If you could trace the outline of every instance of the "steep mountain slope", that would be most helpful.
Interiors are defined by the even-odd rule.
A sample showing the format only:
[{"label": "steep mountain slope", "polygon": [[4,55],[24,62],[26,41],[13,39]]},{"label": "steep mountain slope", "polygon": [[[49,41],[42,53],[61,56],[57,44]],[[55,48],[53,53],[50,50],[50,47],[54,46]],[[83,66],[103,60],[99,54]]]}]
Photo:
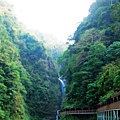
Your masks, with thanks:
[{"label": "steep mountain slope", "polygon": [[96,0],[91,6],[89,10],[90,13],[78,27],[74,34],[75,44],[70,46],[69,47],[62,57],[60,57],[59,62],[60,63],[62,67],[60,73],[62,75],[66,78],[67,82],[66,89],[66,96],[65,100],[63,104],[63,107],[81,107],[90,106],[94,107],[97,103],[102,102],[108,99],[111,95],[120,90],[120,84],[119,80],[120,76],[119,72],[120,68],[120,62],[119,64],[120,56],[120,4],[118,0]]},{"label": "steep mountain slope", "polygon": [[55,119],[56,111],[58,109],[59,97],[59,87],[58,76],[54,63],[53,63],[51,58],[46,54],[46,50],[43,45],[42,42],[38,41],[36,37],[32,36],[25,28],[22,24],[18,23],[16,18],[14,14],[13,15],[13,10],[11,5],[7,4],[7,2],[3,0],[0,0],[0,90],[0,119],[3,120],[41,120],[45,119],[46,120],[51,120]]},{"label": "steep mountain slope", "polygon": [[58,57],[60,57],[67,48],[68,46],[66,43],[66,41],[60,40],[59,40],[51,35],[51,34],[40,33],[39,31],[31,31],[33,34],[34,32],[34,34],[37,38],[38,40],[42,42],[46,49],[47,54],[54,60],[55,63],[57,61]]}]

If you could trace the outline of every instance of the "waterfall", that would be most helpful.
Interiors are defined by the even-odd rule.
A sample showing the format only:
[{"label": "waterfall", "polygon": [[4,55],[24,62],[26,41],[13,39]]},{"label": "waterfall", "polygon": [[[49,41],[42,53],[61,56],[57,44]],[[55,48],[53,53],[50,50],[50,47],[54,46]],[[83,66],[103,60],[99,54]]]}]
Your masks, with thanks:
[{"label": "waterfall", "polygon": [[58,115],[56,115],[56,120],[58,120]]},{"label": "waterfall", "polygon": [[65,79],[63,79],[60,77],[57,79],[60,81],[60,85],[62,94],[66,93],[65,92]]},{"label": "waterfall", "polygon": [[57,110],[56,120],[60,120],[59,119],[60,114],[59,116],[59,110]]},{"label": "waterfall", "polygon": [[[59,77],[58,80],[60,81],[60,85],[61,95],[61,100],[60,100],[62,103],[65,93],[66,90],[65,87],[66,80],[61,77]],[[59,110],[57,110],[56,120],[59,120],[60,115],[59,114]]]}]

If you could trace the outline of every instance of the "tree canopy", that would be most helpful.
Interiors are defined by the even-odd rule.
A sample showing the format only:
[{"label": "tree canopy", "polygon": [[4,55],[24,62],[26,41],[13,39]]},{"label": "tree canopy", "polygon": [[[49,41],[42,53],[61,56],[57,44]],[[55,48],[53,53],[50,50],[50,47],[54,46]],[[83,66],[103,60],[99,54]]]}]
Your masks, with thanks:
[{"label": "tree canopy", "polygon": [[0,119],[3,120],[43,120],[43,119],[47,120],[51,120],[55,119],[56,113],[57,108],[58,110],[59,104],[60,91],[59,89],[58,74],[54,63],[51,57],[47,54],[46,49],[41,41],[38,40],[36,36],[34,36],[28,31],[26,29],[22,24],[18,22],[14,14],[13,15],[13,10],[12,6],[8,4],[5,0],[0,0]]},{"label": "tree canopy", "polygon": [[67,82],[66,89],[66,94],[65,99],[62,106],[63,106],[63,108],[69,107],[67,108],[78,107],[86,107],[84,106],[93,107],[100,102],[102,102],[106,100],[113,94],[118,91],[120,91],[119,74],[120,66],[119,62],[120,56],[120,45],[119,47],[120,42],[120,38],[119,34],[120,30],[119,28],[120,24],[120,15],[119,11],[120,7],[120,4],[118,0],[96,0],[91,6],[89,10],[89,14],[79,25],[77,29],[74,34],[75,43],[69,47],[65,53],[60,57],[58,62],[62,66],[60,72],[60,74],[64,76],[65,77]]}]

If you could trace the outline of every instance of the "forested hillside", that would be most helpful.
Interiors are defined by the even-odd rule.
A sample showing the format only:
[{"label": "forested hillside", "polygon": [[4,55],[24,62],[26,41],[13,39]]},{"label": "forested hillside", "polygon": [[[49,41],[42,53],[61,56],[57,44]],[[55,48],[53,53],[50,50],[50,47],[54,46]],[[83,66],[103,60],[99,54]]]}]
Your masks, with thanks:
[{"label": "forested hillside", "polygon": [[33,31],[33,32],[38,39],[39,40],[42,42],[46,49],[47,53],[54,61],[55,62],[57,62],[58,57],[60,57],[67,48],[68,46],[66,43],[66,41],[62,41],[61,39],[61,41],[54,37],[50,34],[41,33],[37,31]]},{"label": "forested hillside", "polygon": [[8,4],[5,0],[0,0],[0,120],[51,120],[55,119],[56,111],[58,108],[59,100],[58,100],[60,95],[59,91],[59,87],[58,76],[54,63],[53,63],[51,58],[46,54],[46,50],[42,42],[38,41],[37,38],[29,33],[22,24],[18,23],[16,18],[14,14],[13,15],[13,10],[12,6]]},{"label": "forested hillside", "polygon": [[75,43],[69,47],[59,59],[59,63],[62,67],[60,73],[65,78],[67,82],[66,89],[66,94],[65,99],[63,104],[63,108],[82,107],[91,106],[93,107],[100,102],[106,101],[111,95],[118,91],[120,91],[120,1],[116,0],[96,0],[91,6],[89,10],[89,14],[80,24],[74,34],[74,37]]},{"label": "forested hillside", "polygon": [[[0,120],[55,120],[56,111],[59,107],[60,103],[60,91],[57,71],[56,66],[53,61],[57,60],[58,56],[63,52],[64,46],[47,42],[48,41],[52,41],[53,38],[45,34],[35,33],[35,36],[28,31],[26,29],[23,24],[19,23],[13,13],[13,7],[4,0],[0,0]],[[59,58],[58,62],[61,69],[59,74],[66,79],[66,94],[64,100],[62,104],[62,108],[85,107],[93,107],[100,102],[104,102],[112,95],[116,92],[120,90],[120,0],[96,0],[91,6],[89,10],[89,15],[81,22],[76,30],[72,39],[76,41],[74,44],[69,46],[62,56]],[[70,120],[73,118],[71,116],[67,116],[71,118],[65,118],[66,119]],[[75,120],[80,119],[76,117]],[[64,120],[64,117],[62,118],[60,119]]]}]

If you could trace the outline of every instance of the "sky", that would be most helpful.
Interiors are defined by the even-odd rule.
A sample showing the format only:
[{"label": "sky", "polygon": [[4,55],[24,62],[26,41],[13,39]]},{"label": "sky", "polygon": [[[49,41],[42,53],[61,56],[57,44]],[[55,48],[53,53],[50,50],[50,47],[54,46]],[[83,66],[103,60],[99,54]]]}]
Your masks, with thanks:
[{"label": "sky", "polygon": [[74,33],[77,27],[83,19],[85,17],[89,14],[88,9],[89,11],[90,5],[96,0],[7,0],[8,2],[13,4],[14,6],[14,11],[19,21],[23,23],[26,27],[28,29],[37,30],[43,33],[51,34],[52,35],[58,39],[60,40],[64,40],[68,38],[69,35]]}]

